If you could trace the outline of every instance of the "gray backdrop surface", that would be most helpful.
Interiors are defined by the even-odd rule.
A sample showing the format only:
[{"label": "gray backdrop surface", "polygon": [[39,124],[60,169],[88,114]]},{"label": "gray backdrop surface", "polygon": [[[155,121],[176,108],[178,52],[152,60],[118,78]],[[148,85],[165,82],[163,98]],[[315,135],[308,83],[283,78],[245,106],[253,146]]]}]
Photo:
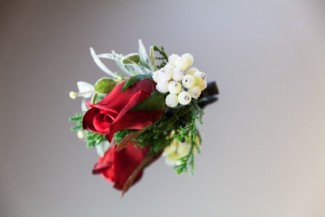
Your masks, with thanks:
[{"label": "gray backdrop surface", "polygon": [[[176,216],[199,217],[229,216],[254,217],[325,217],[325,113],[325,4],[321,1],[286,0],[282,1],[73,1],[21,1],[0,2],[0,139],[0,217],[109,216],[124,217],[131,216],[154,217]],[[66,119],[80,109],[79,100],[73,101],[69,99],[68,92],[75,89],[77,80],[94,82],[103,75],[93,62],[88,49],[91,45],[99,52],[115,50],[124,54],[136,51],[139,37],[147,47],[152,44],[164,45],[169,53],[191,52],[195,58],[195,65],[208,74],[208,79],[218,81],[221,93],[219,102],[207,108],[203,126],[200,127],[204,138],[201,156],[196,157],[196,168],[194,178],[187,175],[178,176],[160,160],[146,170],[143,179],[121,199],[119,193],[100,177],[91,175],[91,169],[97,158],[95,151],[85,148],[85,144],[68,130],[72,125]]]}]

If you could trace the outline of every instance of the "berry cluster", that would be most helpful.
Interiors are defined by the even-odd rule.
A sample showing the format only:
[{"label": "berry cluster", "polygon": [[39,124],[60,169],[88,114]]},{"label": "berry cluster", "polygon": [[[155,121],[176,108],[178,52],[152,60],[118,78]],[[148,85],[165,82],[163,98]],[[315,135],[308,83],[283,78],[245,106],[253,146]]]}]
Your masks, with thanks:
[{"label": "berry cluster", "polygon": [[[174,140],[173,140],[169,146],[165,148],[163,154],[161,154],[165,157],[165,161],[167,165],[172,166],[176,166],[181,165],[181,158],[187,156],[190,151],[192,145],[186,142],[181,142],[176,139]],[[195,147],[194,154],[196,154],[198,153],[198,149],[196,148]]]},{"label": "berry cluster", "polygon": [[186,105],[190,103],[192,99],[197,99],[201,95],[201,91],[205,89],[207,85],[206,79],[207,75],[203,73],[196,68],[191,66],[193,65],[193,55],[186,53],[181,56],[181,57],[175,54],[170,55],[168,59],[168,63],[162,68],[158,70],[153,73],[153,79],[157,84],[156,88],[159,92],[164,93],[169,93],[166,97],[165,101],[167,106],[171,107],[175,107],[179,104]]}]

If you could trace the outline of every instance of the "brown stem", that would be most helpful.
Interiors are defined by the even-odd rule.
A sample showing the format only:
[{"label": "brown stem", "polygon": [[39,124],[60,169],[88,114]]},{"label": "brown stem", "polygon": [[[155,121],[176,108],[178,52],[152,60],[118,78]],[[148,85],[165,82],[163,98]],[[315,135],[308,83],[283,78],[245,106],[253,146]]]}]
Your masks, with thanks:
[{"label": "brown stem", "polygon": [[119,151],[126,147],[134,138],[136,138],[144,132],[147,128],[145,128],[143,129],[138,131],[132,132],[131,132],[124,137],[119,143],[118,145],[117,143],[116,151]]}]

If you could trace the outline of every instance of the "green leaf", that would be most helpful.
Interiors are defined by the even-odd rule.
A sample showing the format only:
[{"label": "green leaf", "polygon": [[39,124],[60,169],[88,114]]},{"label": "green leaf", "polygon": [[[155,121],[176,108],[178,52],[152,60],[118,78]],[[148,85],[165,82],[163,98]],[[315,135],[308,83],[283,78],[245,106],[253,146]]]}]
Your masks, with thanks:
[{"label": "green leaf", "polygon": [[150,52],[149,56],[150,54],[149,60],[150,58],[150,62],[153,68],[153,71],[156,71],[157,69],[155,57],[155,53],[154,46],[151,46],[150,48]]},{"label": "green leaf", "polygon": [[69,121],[72,122],[80,122],[78,121],[82,120],[83,116],[81,113],[76,113],[75,115],[69,118]]},{"label": "green leaf", "polygon": [[165,99],[164,95],[158,92],[153,92],[152,95],[145,100],[139,103],[134,107],[133,107],[131,111],[149,110],[164,110],[165,108]]},{"label": "green leaf", "polygon": [[95,89],[97,93],[103,94],[107,94],[108,93],[115,87],[116,83],[115,81],[109,78],[102,78],[98,80],[95,85],[94,88]]},{"label": "green leaf", "polygon": [[147,67],[150,68],[149,63],[150,65],[147,53],[145,48],[143,44],[141,38],[139,41],[139,53],[140,61],[142,65]]},{"label": "green leaf", "polygon": [[[168,56],[163,47],[159,48],[158,46],[152,46],[151,56],[152,55],[154,56],[155,64],[155,66],[159,69],[163,67],[167,64],[168,60]],[[153,57],[149,57],[151,58]]]},{"label": "green leaf", "polygon": [[82,124],[83,115],[80,113],[76,113],[75,115],[69,118],[70,123],[71,122],[74,122],[75,124],[76,125],[72,127],[71,130],[72,132],[76,132],[83,129]]},{"label": "green leaf", "polygon": [[138,64],[140,61],[140,56],[136,53],[132,53],[130,54],[129,54],[121,59],[121,62],[124,64]]},{"label": "green leaf", "polygon": [[118,75],[107,68],[105,64],[103,63],[95,52],[93,48],[91,47],[90,46],[90,51],[94,61],[100,69],[106,73],[114,78],[118,78]]},{"label": "green leaf", "polygon": [[147,79],[152,79],[152,75],[148,74],[149,75],[137,75],[130,78],[126,81],[122,88],[122,92],[123,92],[130,87],[134,85],[137,81]]},{"label": "green leaf", "polygon": [[133,131],[127,129],[125,130],[121,130],[114,133],[114,138],[113,138],[115,143],[117,144],[121,142],[124,137],[131,132]]},{"label": "green leaf", "polygon": [[106,141],[105,135],[98,134],[90,131],[87,131],[86,137],[85,140],[87,144],[88,149],[89,148],[97,146],[95,145],[99,145],[103,142]]}]

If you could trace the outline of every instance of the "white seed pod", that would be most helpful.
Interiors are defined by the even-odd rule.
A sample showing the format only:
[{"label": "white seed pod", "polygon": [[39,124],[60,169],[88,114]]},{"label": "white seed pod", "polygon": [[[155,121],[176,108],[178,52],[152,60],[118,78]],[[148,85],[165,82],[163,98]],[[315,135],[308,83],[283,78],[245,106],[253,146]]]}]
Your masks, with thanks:
[{"label": "white seed pod", "polygon": [[200,77],[204,80],[206,80],[207,76],[206,74],[200,71],[198,71],[194,73],[195,78],[196,77]]},{"label": "white seed pod", "polygon": [[175,67],[173,64],[169,63],[167,63],[163,68],[166,70],[173,70]]},{"label": "white seed pod", "polygon": [[177,152],[180,157],[184,157],[185,156],[190,152],[191,146],[190,144],[185,142],[184,143],[180,143],[179,141]]},{"label": "white seed pod", "polygon": [[201,94],[201,88],[198,86],[196,85],[188,89],[188,91],[190,94],[192,98],[197,99],[198,99],[198,98]]},{"label": "white seed pod", "polygon": [[190,88],[195,85],[195,80],[196,80],[194,76],[190,75],[185,75],[183,79],[182,78],[182,83],[185,88]]},{"label": "white seed pod", "polygon": [[164,68],[163,68],[159,70],[159,80],[162,81],[167,81],[171,80],[172,76],[172,71],[168,69]]},{"label": "white seed pod", "polygon": [[180,56],[176,54],[171,54],[168,58],[168,62],[171,64],[175,64],[175,61],[180,58]]},{"label": "white seed pod", "polygon": [[168,87],[168,91],[173,94],[179,94],[177,93],[181,92],[182,88],[182,86],[179,82],[175,81],[170,81]]},{"label": "white seed pod", "polygon": [[162,155],[165,156],[172,154],[177,152],[177,147],[178,141],[176,140],[172,140],[172,141],[169,146],[165,147],[163,152]]},{"label": "white seed pod", "polygon": [[84,139],[85,137],[85,132],[83,130],[79,130],[77,133],[77,137],[80,139]]},{"label": "white seed pod", "polygon": [[191,101],[191,97],[190,93],[187,92],[187,91],[183,91],[179,93],[178,98],[178,102],[182,105],[186,105],[190,103]]},{"label": "white seed pod", "polygon": [[183,78],[185,74],[183,70],[182,72],[182,70],[178,68],[174,68],[173,73],[172,79],[176,81],[181,81]]},{"label": "white seed pod", "polygon": [[156,86],[156,89],[161,93],[166,93],[168,92],[168,88],[169,82],[165,81],[159,81]]},{"label": "white seed pod", "polygon": [[201,91],[205,89],[206,89],[207,85],[207,83],[202,77],[198,76],[194,76],[195,78],[195,85],[200,87]]},{"label": "white seed pod", "polygon": [[192,66],[193,64],[194,59],[192,55],[188,53],[186,53],[182,55],[182,58],[186,59],[186,60],[188,63],[188,67]]},{"label": "white seed pod", "polygon": [[175,60],[175,66],[179,68],[184,71],[190,66],[190,65],[187,59],[182,57],[180,58]]},{"label": "white seed pod", "polygon": [[154,71],[156,72],[153,72],[153,77],[152,75],[153,80],[157,83],[159,82],[159,75],[158,71]]},{"label": "white seed pod", "polygon": [[186,71],[186,74],[193,75],[194,75],[195,72],[199,71],[197,68],[193,67],[192,67]]},{"label": "white seed pod", "polygon": [[171,94],[167,95],[166,99],[165,100],[166,105],[170,107],[176,107],[178,104],[178,98],[176,94],[169,93]]},{"label": "white seed pod", "polygon": [[72,90],[69,94],[69,97],[72,99],[76,99],[78,95],[79,94],[73,91]]},{"label": "white seed pod", "polygon": [[172,153],[166,156],[165,157],[165,161],[166,165],[171,166],[177,166],[181,164],[181,161],[179,160],[180,158],[178,154],[176,153]]},{"label": "white seed pod", "polygon": [[204,81],[201,87],[202,87],[202,91],[203,90],[207,88],[207,83],[208,82]]}]

